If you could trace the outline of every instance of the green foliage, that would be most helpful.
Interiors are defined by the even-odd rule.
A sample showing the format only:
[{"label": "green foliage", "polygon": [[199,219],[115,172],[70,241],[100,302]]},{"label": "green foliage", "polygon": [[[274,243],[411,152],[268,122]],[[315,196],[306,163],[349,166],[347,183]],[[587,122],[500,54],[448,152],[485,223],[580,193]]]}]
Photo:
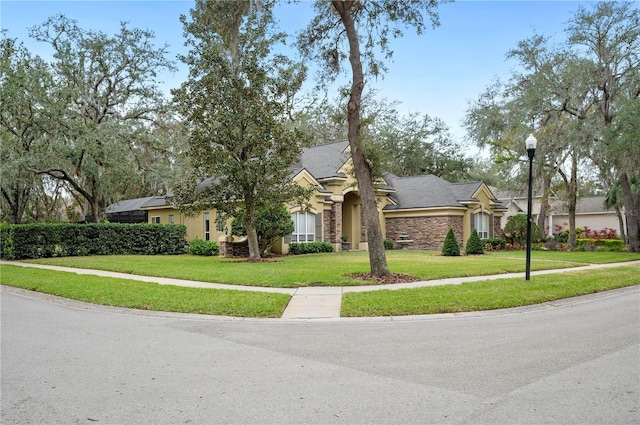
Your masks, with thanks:
[{"label": "green foliage", "polygon": [[447,256],[460,256],[460,249],[459,244],[452,229],[449,229],[444,242],[442,249],[442,255]]},{"label": "green foliage", "polygon": [[481,241],[475,228],[467,241],[465,249],[466,254],[475,255],[484,254],[484,246]]},{"label": "green foliage", "polygon": [[[172,167],[162,167],[174,150],[161,145],[170,139],[165,133],[162,138],[155,134],[160,126],[165,130],[175,114],[167,111],[165,99],[159,87],[159,73],[176,70],[173,64],[166,56],[168,47],[155,47],[152,31],[130,28],[123,22],[115,35],[80,28],[77,22],[62,15],[58,15],[50,18],[41,25],[30,29],[30,37],[52,49],[51,62],[47,68],[51,74],[52,83],[47,89],[46,103],[38,105],[38,109],[46,111],[46,115],[40,119],[38,128],[43,129],[47,137],[29,150],[38,152],[38,159],[31,164],[38,174],[59,182],[72,190],[77,198],[86,200],[91,217],[96,221],[103,221],[106,206],[135,187],[142,187],[149,192],[149,181],[153,184],[166,179]],[[153,175],[147,170],[161,168],[163,176]]]},{"label": "green foliage", "polygon": [[247,235],[246,230],[242,222],[239,217],[234,217],[234,218],[231,223],[231,234],[232,236],[243,237]]},{"label": "green foliage", "polygon": [[[515,243],[522,245],[526,245],[527,229],[527,216],[524,214],[517,214],[510,217],[509,218],[505,226],[504,231],[505,235]],[[542,232],[536,223],[531,222],[531,236],[532,242],[544,240]]]},{"label": "green foliage", "polygon": [[294,242],[289,245],[289,254],[294,255],[309,254],[314,253],[333,252],[334,250],[333,246],[329,242],[325,242],[315,241],[317,242],[300,243]]},{"label": "green foliage", "polygon": [[383,242],[386,250],[392,250],[394,249],[394,245],[393,241],[389,240],[390,239],[385,239]]},{"label": "green foliage", "polygon": [[46,224],[0,225],[0,256],[5,259],[14,260],[19,259],[73,256],[102,255],[140,254],[146,255],[167,254],[184,254],[185,244],[186,227],[182,225],[126,224],[109,223],[107,224]]},{"label": "green foliage", "polygon": [[189,246],[186,252],[193,255],[206,256],[217,256],[219,253],[219,247],[217,243],[213,241],[207,241],[197,237],[189,242]]},{"label": "green foliage", "polygon": [[[260,248],[261,255],[268,253],[273,243],[278,239],[284,237],[293,233],[295,227],[290,214],[284,206],[280,206],[272,208],[263,208],[257,215],[253,222],[253,226],[255,227]],[[234,236],[246,236],[247,233],[243,223],[245,216],[244,212],[240,212],[232,221],[231,226],[231,234]]]},{"label": "green foliage", "polygon": [[577,238],[577,249],[583,251],[605,251],[622,252],[624,249],[624,242],[620,239],[607,239],[585,238]]},{"label": "green foliage", "polygon": [[490,249],[491,251],[502,250],[506,249],[506,240],[502,238],[484,238],[486,239],[481,239],[481,241],[485,249]]},{"label": "green foliage", "polygon": [[[8,37],[3,33],[0,42],[0,97],[0,141],[0,180],[2,184],[2,195],[0,199],[0,220],[5,220],[15,224],[23,223],[31,214],[35,201],[47,198],[42,195],[44,191],[39,189],[42,185],[42,178],[30,170],[37,161],[41,149],[35,149],[41,144],[46,143],[46,130],[44,124],[47,120],[48,108],[47,103],[51,97],[48,91],[52,85],[53,81],[46,64],[40,57],[32,55],[22,43]],[[49,187],[49,202],[56,198]],[[37,208],[40,215],[50,208]]]},{"label": "green foliage", "polygon": [[[285,34],[276,32],[270,2],[263,3],[259,12],[247,7],[247,2],[211,1],[197,1],[189,17],[181,17],[190,51],[180,58],[190,69],[189,79],[173,92],[175,103],[184,118],[188,136],[188,148],[185,153],[192,167],[175,188],[173,201],[184,211],[195,212],[212,207],[231,217],[238,217],[246,230],[251,258],[260,258],[256,224],[261,210],[289,202],[305,203],[311,190],[296,184],[291,179],[290,166],[298,160],[307,137],[287,120],[292,107],[291,99],[300,88],[305,76],[305,67],[276,52],[278,46],[285,42]],[[269,245],[270,235],[265,234],[264,245]]]}]

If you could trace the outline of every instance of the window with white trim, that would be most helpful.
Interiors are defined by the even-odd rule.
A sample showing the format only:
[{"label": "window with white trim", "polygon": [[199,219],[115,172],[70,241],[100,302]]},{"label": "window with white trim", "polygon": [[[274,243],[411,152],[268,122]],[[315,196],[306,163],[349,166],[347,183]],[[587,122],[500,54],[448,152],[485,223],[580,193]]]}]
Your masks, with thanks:
[{"label": "window with white trim", "polygon": [[294,223],[294,231],[292,234],[291,242],[311,242],[315,240],[315,215],[307,212],[297,212],[292,214],[292,219]]},{"label": "window with white trim", "polygon": [[204,239],[208,241],[209,239],[210,241],[210,215],[207,211],[205,214],[204,212]]},{"label": "window with white trim", "polygon": [[174,224],[174,216],[173,214],[169,214],[169,222],[170,224]]},{"label": "window with white trim", "polygon": [[154,224],[160,224],[160,216],[152,216],[151,219],[151,223]]},{"label": "window with white trim", "polygon": [[474,221],[474,227],[478,234],[481,239],[485,239],[490,237],[489,234],[490,229],[489,225],[489,221],[490,215],[483,213],[478,213],[473,215]]}]

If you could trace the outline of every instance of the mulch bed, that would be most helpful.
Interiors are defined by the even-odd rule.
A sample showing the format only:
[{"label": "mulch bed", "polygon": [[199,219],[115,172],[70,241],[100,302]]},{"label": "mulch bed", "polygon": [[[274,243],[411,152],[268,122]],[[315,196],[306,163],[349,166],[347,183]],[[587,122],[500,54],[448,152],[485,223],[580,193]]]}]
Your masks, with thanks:
[{"label": "mulch bed", "polygon": [[360,274],[346,274],[345,276],[361,280],[376,280],[380,284],[393,284],[415,282],[420,281],[421,279],[408,275],[399,273],[395,273],[390,276],[374,276],[369,273],[364,273]]}]

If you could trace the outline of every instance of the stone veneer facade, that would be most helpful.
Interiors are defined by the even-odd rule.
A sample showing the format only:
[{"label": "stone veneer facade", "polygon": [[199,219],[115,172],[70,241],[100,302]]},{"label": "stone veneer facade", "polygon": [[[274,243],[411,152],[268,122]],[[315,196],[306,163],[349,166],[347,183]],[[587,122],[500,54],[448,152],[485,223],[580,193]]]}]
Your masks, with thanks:
[{"label": "stone veneer facade", "polygon": [[218,241],[219,247],[220,257],[234,257],[249,258],[249,249],[247,240],[238,241],[236,242],[225,238]]},{"label": "stone veneer facade", "polygon": [[427,249],[438,250],[442,248],[447,233],[450,228],[453,229],[459,244],[461,244],[463,239],[463,216],[424,216],[422,217],[400,217],[396,218],[390,217],[386,217],[386,238],[394,242],[395,248],[400,247],[396,242],[402,233],[406,233],[412,242],[409,248],[416,249]]},{"label": "stone veneer facade", "polygon": [[323,235],[323,241],[333,243],[338,243],[342,234],[342,202],[335,202],[330,210],[323,210],[323,226],[324,230]]}]

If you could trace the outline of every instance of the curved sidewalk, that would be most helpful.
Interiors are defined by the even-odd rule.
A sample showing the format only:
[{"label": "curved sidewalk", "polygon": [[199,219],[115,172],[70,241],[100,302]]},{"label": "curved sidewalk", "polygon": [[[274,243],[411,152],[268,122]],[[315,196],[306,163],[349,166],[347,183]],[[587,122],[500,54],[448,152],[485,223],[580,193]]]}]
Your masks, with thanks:
[{"label": "curved sidewalk", "polygon": [[[381,285],[334,287],[318,287],[276,288],[232,285],[193,281],[188,280],[138,275],[98,270],[84,269],[0,260],[0,264],[37,268],[99,276],[142,281],[156,283],[163,285],[172,285],[190,287],[221,289],[229,289],[245,291],[286,293],[292,296],[282,316],[283,319],[317,319],[340,318],[342,295],[348,292],[358,292],[382,290],[395,290],[409,288],[446,285],[455,285],[469,282],[491,280],[506,278],[525,278],[524,272],[442,279],[395,284]],[[576,271],[606,268],[640,264],[640,260],[617,263],[597,264],[561,269],[535,271],[531,272],[531,276]]]}]

